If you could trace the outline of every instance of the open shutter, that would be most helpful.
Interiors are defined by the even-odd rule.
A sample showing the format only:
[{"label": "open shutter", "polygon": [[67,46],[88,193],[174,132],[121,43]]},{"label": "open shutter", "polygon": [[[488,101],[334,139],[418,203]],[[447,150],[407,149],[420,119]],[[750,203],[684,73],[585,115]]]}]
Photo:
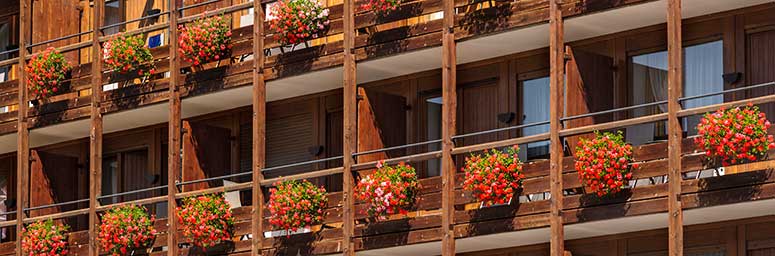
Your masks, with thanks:
[{"label": "open shutter", "polygon": [[[30,200],[30,206],[33,207],[57,203],[73,201],[78,199],[78,186],[83,184],[78,183],[78,158],[74,157],[44,152],[37,150],[31,150],[30,159]],[[74,210],[80,205],[74,204],[67,205],[31,211],[29,215],[33,217]],[[70,226],[75,230],[86,226],[85,218],[73,217],[64,219],[64,223]]]},{"label": "open shutter", "polygon": [[[183,180],[188,181],[220,176],[231,173],[230,169],[231,153],[231,134],[228,129],[184,121],[183,126],[185,132],[182,138],[183,148]],[[183,186],[182,191],[189,191],[221,186],[224,185],[220,179],[215,181],[205,182]]]},{"label": "open shutter", "polygon": [[[592,53],[581,51],[573,51],[569,45],[565,50],[570,59],[566,62],[566,69],[567,99],[566,106],[567,116],[571,116],[613,109],[614,103],[614,99],[613,95],[614,87],[613,59],[609,57]],[[592,124],[608,122],[614,119],[612,114],[604,114],[589,117],[571,120],[566,123],[566,128],[578,127]],[[568,137],[566,140],[571,149],[575,148],[580,138],[585,136],[589,137],[590,135]]]},{"label": "open shutter", "polygon": [[[358,143],[357,147],[359,152],[401,145],[406,143],[406,99],[400,96],[379,92],[359,88],[358,93],[361,99],[358,103]],[[358,162],[366,162],[395,157],[405,155],[405,150],[401,149],[360,156],[358,158]]]},{"label": "open shutter", "polygon": [[[775,81],[775,55],[775,30],[770,30],[752,33],[748,35],[748,40],[747,59],[749,60],[748,67],[749,72],[748,81],[749,85],[754,85],[771,82]],[[770,86],[751,90],[751,97],[757,97],[775,94],[775,87]],[[775,119],[775,102],[759,105],[761,111],[765,113],[770,120]]]}]

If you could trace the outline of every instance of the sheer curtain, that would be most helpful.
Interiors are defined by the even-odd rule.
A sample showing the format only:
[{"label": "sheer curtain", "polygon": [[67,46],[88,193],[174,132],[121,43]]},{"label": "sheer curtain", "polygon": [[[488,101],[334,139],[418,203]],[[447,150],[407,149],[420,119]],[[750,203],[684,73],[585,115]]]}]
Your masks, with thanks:
[{"label": "sheer curtain", "polygon": [[[722,91],[724,86],[723,75],[723,45],[722,40],[688,47],[684,50],[685,57],[684,58],[685,65],[684,78],[684,96],[693,96]],[[716,104],[723,103],[723,94],[714,96],[688,100],[682,103],[683,108],[692,108]],[[696,134],[696,126],[699,122],[700,116],[692,116],[683,120],[684,131],[687,131],[691,135]]]},{"label": "sheer curtain", "polygon": [[[667,52],[661,51],[632,57],[632,104],[636,105],[654,102],[667,99]],[[660,123],[654,124],[646,124],[638,125],[627,128],[626,139],[635,145],[638,145],[650,142],[663,133],[664,128],[664,124]],[[637,108],[632,111],[633,117],[637,117],[666,112],[666,105],[660,105],[655,107]]]}]

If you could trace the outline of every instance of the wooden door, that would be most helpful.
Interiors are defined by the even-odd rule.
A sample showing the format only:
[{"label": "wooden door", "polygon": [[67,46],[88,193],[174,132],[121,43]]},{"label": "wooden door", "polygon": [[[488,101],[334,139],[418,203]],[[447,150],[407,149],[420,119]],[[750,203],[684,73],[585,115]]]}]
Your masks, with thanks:
[{"label": "wooden door", "polygon": [[[182,138],[183,148],[183,173],[182,180],[187,181],[198,180],[206,178],[226,175],[231,173],[231,133],[229,129],[206,125],[206,124],[183,121],[183,128],[185,132]],[[223,184],[221,180],[214,180],[216,181],[202,182],[183,186],[182,191],[190,191],[222,186]]]},{"label": "wooden door", "polygon": [[[775,81],[775,54],[775,29],[748,34],[747,42],[747,57],[748,63],[747,67],[748,73],[748,81],[749,85],[754,85],[771,82]],[[775,86],[766,86],[768,87],[759,88],[751,90],[751,97],[757,97],[775,94]],[[767,114],[768,119],[772,120],[775,119],[775,103],[769,103],[760,105],[761,111]]]},{"label": "wooden door", "polygon": [[[79,165],[77,157],[55,154],[37,150],[31,150],[30,159],[30,206],[34,207],[72,201],[80,199],[78,193],[78,186],[86,184],[79,184],[78,177]],[[70,204],[61,206],[30,211],[30,216],[34,217],[56,213],[69,211],[78,209],[79,204]],[[86,226],[86,218],[80,217],[71,217],[63,220],[64,223],[72,227],[73,230],[78,230]]]},{"label": "wooden door", "polygon": [[[609,57],[592,53],[581,51],[573,51],[571,47],[567,47],[567,52],[570,56],[570,60],[566,62],[567,82],[567,95],[566,110],[567,116],[573,116],[613,109],[614,103],[614,84],[613,59]],[[609,122],[613,120],[613,114],[605,114],[589,117],[571,120],[565,123],[565,128],[571,128],[584,126],[599,123]],[[581,137],[591,137],[591,134],[566,138],[567,143],[571,149],[575,148],[578,142]]]}]

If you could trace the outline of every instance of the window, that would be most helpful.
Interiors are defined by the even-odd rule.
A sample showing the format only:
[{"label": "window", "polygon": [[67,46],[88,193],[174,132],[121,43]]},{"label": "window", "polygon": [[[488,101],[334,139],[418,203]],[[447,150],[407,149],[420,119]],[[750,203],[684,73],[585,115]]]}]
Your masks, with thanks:
[{"label": "window", "polygon": [[[723,46],[722,41],[715,41],[684,48],[684,96],[693,96],[722,91],[723,87]],[[656,52],[631,57],[632,78],[631,103],[635,105],[665,100],[667,99],[667,51]],[[646,124],[633,127],[627,129],[627,140],[637,145],[653,141],[666,139],[666,126],[664,122],[653,124]],[[723,102],[723,96],[719,95],[681,102],[684,108],[691,108],[715,104]],[[634,117],[649,115],[666,112],[668,107],[663,105],[636,109],[632,111]],[[695,127],[699,121],[699,117],[690,117],[683,120],[683,130],[689,135],[696,135]]]},{"label": "window", "polygon": [[[426,141],[437,140],[441,138],[441,129],[442,107],[442,97],[434,97],[425,99],[426,117]],[[427,176],[439,176],[441,168],[441,159],[433,159],[427,161]],[[433,151],[440,150],[441,144],[438,143],[428,144],[428,152]]]},{"label": "window", "polygon": [[[9,17],[0,18],[0,53],[5,52],[12,49],[16,47],[15,36],[16,32],[14,28],[16,16],[7,16]],[[2,82],[10,80],[11,66],[5,66],[0,68],[0,82]],[[12,58],[11,54],[7,53],[3,54],[0,54],[0,60],[6,60]]]},{"label": "window", "polygon": [[[522,124],[530,124],[549,120],[550,116],[549,107],[550,97],[549,93],[550,83],[549,77],[541,77],[541,78],[526,80],[521,82],[521,101],[520,99],[522,114]],[[524,160],[529,160],[549,157],[549,141],[541,141],[539,142],[529,143],[526,145],[521,145],[520,157]],[[543,125],[533,126],[527,127],[522,130],[522,136],[528,136],[549,132],[549,124]]]}]

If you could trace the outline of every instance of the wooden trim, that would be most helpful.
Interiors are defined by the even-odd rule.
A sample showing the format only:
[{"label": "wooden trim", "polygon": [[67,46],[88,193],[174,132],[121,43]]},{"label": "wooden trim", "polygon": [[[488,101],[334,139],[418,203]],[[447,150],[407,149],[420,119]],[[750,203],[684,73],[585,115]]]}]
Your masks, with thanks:
[{"label": "wooden trim", "polygon": [[549,6],[550,38],[550,114],[550,191],[551,195],[549,220],[550,224],[550,255],[557,256],[565,254],[564,238],[563,215],[562,211],[564,198],[563,193],[563,150],[562,141],[560,137],[561,124],[560,120],[562,115],[563,104],[564,68],[564,53],[563,24],[562,13],[558,0],[550,0]]},{"label": "wooden trim", "polygon": [[251,232],[253,236],[251,250],[253,255],[263,255],[261,249],[264,239],[264,233],[263,218],[260,217],[264,215],[264,200],[261,185],[264,179],[262,170],[265,166],[266,146],[266,85],[264,79],[264,64],[265,56],[263,51],[264,45],[263,39],[264,29],[264,13],[262,4],[257,0],[253,2],[254,13],[253,40],[253,94],[252,101],[253,113],[252,120],[253,124],[252,145],[252,198],[253,212],[251,216]]},{"label": "wooden trim", "polygon": [[[91,93],[91,112],[89,158],[90,167],[89,184],[89,214],[88,218],[89,248],[89,256],[99,256],[99,247],[97,243],[97,227],[99,220],[96,209],[99,204],[97,199],[101,193],[103,145],[103,121],[100,107],[100,103],[102,95],[102,61],[92,61],[92,70]],[[95,1],[93,9],[93,28],[101,28],[103,17],[104,1]],[[92,37],[92,60],[102,60],[102,52],[99,39],[100,29],[94,29]]]},{"label": "wooden trim", "polygon": [[169,17],[169,63],[170,69],[169,74],[169,96],[168,161],[168,178],[167,213],[168,219],[173,221],[168,221],[167,240],[167,255],[172,256],[177,256],[179,253],[177,231],[176,210],[176,196],[177,190],[176,185],[181,168],[181,104],[179,90],[180,64],[177,52],[178,44],[178,34],[177,27],[179,12],[173,10],[177,10],[178,1],[169,1],[169,10],[171,10]]},{"label": "wooden trim", "polygon": [[352,155],[357,149],[357,128],[356,124],[357,120],[357,86],[356,82],[357,68],[354,52],[355,30],[355,0],[344,0],[343,5],[343,72],[343,154],[343,198],[344,202],[343,207],[343,225],[342,229],[343,235],[343,255],[348,256],[355,256],[355,244],[353,239],[355,228],[355,210],[353,188],[354,184],[352,167],[355,161]]},{"label": "wooden trim", "polygon": [[18,61],[19,76],[18,83],[18,89],[17,132],[18,130],[17,143],[17,197],[16,242],[16,256],[23,256],[21,238],[24,228],[24,221],[25,215],[23,209],[29,208],[29,177],[29,132],[27,120],[28,110],[27,98],[28,94],[26,87],[26,74],[25,70],[27,51],[26,52],[27,29],[29,22],[29,0],[20,0],[19,56]]},{"label": "wooden trim", "polygon": [[454,25],[455,15],[454,0],[443,0],[442,54],[442,131],[441,136],[442,140],[441,161],[442,191],[442,214],[441,218],[442,234],[442,256],[455,256],[455,220],[454,216],[455,212],[455,194],[454,196],[456,169],[454,156],[452,152],[454,145],[452,138],[456,133],[457,122],[457,79],[456,46]]},{"label": "wooden trim", "polygon": [[683,256],[683,221],[682,202],[680,201],[682,176],[681,173],[681,154],[682,130],[678,113],[681,107],[678,100],[681,96],[683,87],[683,52],[681,28],[681,0],[668,0],[667,9],[668,64],[668,177],[669,181],[668,186],[668,255],[673,256]]}]

